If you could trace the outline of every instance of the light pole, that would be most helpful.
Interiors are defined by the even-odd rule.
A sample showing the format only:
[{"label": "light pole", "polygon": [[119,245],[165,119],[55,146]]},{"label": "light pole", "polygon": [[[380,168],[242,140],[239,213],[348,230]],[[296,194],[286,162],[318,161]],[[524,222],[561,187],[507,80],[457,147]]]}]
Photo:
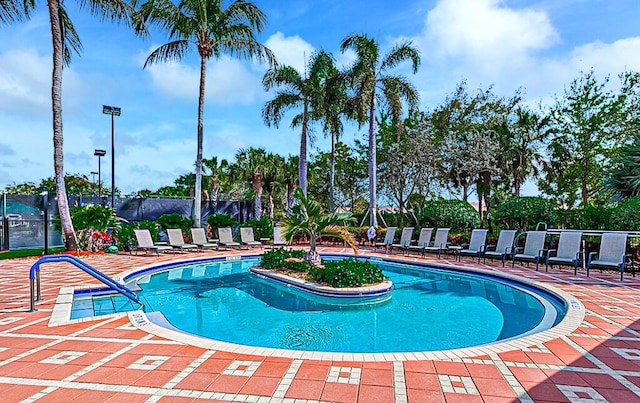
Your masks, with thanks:
[{"label": "light pole", "polygon": [[96,187],[95,176],[99,174],[98,172],[92,171],[89,173],[92,175],[93,193],[94,198],[96,195]]},{"label": "light pole", "polygon": [[111,115],[111,160],[112,164],[111,169],[112,170],[111,175],[111,206],[115,211],[115,162],[114,139],[114,116],[121,116],[121,108],[112,106],[103,105],[103,114]]},{"label": "light pole", "polygon": [[[96,149],[94,151],[94,156],[98,156],[98,196],[100,200],[101,200],[101,162],[100,158],[106,155],[106,150]],[[100,201],[101,205],[103,203]]]}]

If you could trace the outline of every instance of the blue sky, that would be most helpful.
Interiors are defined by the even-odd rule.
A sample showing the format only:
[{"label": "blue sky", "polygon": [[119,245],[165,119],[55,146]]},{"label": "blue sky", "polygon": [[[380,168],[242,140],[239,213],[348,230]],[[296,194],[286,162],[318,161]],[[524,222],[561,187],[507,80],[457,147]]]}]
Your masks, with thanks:
[{"label": "blue sky", "polygon": [[[549,102],[582,70],[594,69],[599,76],[615,76],[625,70],[640,70],[640,0],[402,0],[390,1],[341,0],[258,0],[254,2],[266,13],[269,23],[259,39],[275,52],[279,62],[303,69],[305,56],[321,48],[333,53],[340,64],[349,64],[354,54],[340,54],[339,42],[350,33],[365,33],[377,38],[384,51],[400,40],[411,40],[421,52],[422,64],[418,73],[410,78],[420,91],[422,110],[439,105],[463,78],[471,89],[492,84],[499,95],[511,95],[521,86],[530,105]],[[110,118],[102,113],[102,104],[121,106],[123,114],[115,120],[116,186],[126,194],[145,188],[153,190],[169,184],[179,175],[193,170],[196,151],[196,129],[199,64],[196,52],[179,64],[162,64],[141,68],[150,52],[168,39],[160,32],[153,32],[149,38],[141,40],[123,27],[101,22],[75,7],[76,1],[65,1],[85,49],[64,72],[63,100],[65,172],[88,175],[97,169],[96,147],[109,151],[101,166],[104,184],[110,188]],[[53,155],[50,98],[51,62],[51,41],[45,2],[39,2],[39,8],[30,21],[0,28],[0,188],[53,176]],[[259,111],[272,95],[262,90],[261,79],[268,66],[226,58],[208,63],[205,120],[204,157],[232,158],[239,148],[260,147],[285,155],[298,153],[299,131],[288,128],[291,115],[286,116],[279,129],[265,127]],[[344,140],[349,142],[365,133],[352,126],[345,131]],[[315,147],[328,151],[329,144],[318,130]]]}]

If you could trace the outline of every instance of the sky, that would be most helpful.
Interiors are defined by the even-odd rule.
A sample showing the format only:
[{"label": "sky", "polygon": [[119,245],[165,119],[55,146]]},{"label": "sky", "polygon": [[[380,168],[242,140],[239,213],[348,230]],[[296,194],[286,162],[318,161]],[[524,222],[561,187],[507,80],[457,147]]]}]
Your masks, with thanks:
[{"label": "sky", "polygon": [[[510,96],[521,87],[529,105],[549,103],[582,71],[594,70],[600,79],[610,74],[612,84],[623,71],[640,71],[640,0],[304,0],[253,0],[267,16],[268,24],[258,39],[274,52],[280,64],[290,65],[303,72],[306,57],[320,48],[332,53],[340,65],[348,66],[355,58],[352,52],[340,53],[340,43],[349,34],[362,33],[375,37],[384,53],[399,41],[410,40],[422,55],[418,73],[412,76],[408,64],[400,66],[396,72],[406,74],[421,94],[420,108],[427,111],[443,102],[461,80],[466,80],[470,90],[492,86],[498,95]],[[93,155],[96,148],[108,150],[100,165],[104,187],[111,187],[111,117],[101,113],[103,104],[120,107],[123,113],[115,119],[115,185],[124,194],[171,185],[178,176],[195,170],[199,59],[195,50],[180,63],[158,64],[142,68],[149,53],[169,40],[164,32],[153,31],[148,38],[139,38],[122,26],[100,21],[76,7],[77,1],[64,2],[83,43],[83,51],[63,73],[64,171],[87,176],[98,169],[98,158]],[[52,49],[46,2],[40,1],[30,20],[0,27],[0,191],[9,185],[40,181],[54,175],[53,162],[51,95]],[[204,116],[204,156],[232,159],[240,148],[261,147],[284,156],[298,154],[300,130],[288,127],[293,114],[286,114],[279,128],[265,126],[261,116],[262,106],[274,96],[263,89],[261,80],[269,65],[223,57],[208,62]],[[329,151],[329,142],[317,128],[311,150]],[[348,143],[364,136],[366,130],[351,126],[346,129],[342,140]]]}]

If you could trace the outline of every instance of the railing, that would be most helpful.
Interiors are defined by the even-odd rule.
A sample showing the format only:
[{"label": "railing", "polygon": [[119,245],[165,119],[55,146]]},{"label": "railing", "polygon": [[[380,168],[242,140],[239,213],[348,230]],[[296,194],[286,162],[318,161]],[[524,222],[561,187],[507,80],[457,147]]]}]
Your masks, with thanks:
[{"label": "railing", "polygon": [[40,266],[44,263],[67,262],[72,264],[103,283],[111,289],[120,293],[138,304],[143,305],[132,290],[96,269],[85,262],[72,255],[61,254],[59,255],[52,255],[43,257],[33,264],[30,270],[30,308],[29,312],[35,312],[35,301],[41,301],[40,274]]}]

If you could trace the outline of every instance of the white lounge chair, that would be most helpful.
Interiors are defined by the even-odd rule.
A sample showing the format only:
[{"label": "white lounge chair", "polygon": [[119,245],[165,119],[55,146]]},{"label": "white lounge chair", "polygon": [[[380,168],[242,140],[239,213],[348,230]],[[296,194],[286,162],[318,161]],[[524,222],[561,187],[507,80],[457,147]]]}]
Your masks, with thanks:
[{"label": "white lounge chair", "polygon": [[262,242],[258,241],[255,240],[253,229],[252,227],[241,227],[240,230],[241,240],[241,244],[247,246],[247,248],[251,247],[260,246],[262,249],[263,245]]},{"label": "white lounge chair", "polygon": [[174,249],[167,245],[155,245],[148,229],[135,229],[134,232],[138,246],[132,247],[131,251],[135,250],[137,255],[137,251],[145,251],[145,253],[151,251],[156,252],[157,255],[160,252],[168,252]]},{"label": "white lounge chair", "polygon": [[548,266],[559,265],[569,265],[574,267],[574,275],[577,275],[577,269],[580,262],[580,258],[582,238],[582,231],[561,231],[559,239],[557,249],[551,249],[547,251],[545,271],[548,271]]},{"label": "white lounge chair", "polygon": [[198,246],[194,244],[185,243],[182,233],[182,229],[168,229],[166,230],[168,238],[169,246],[182,252],[187,251],[198,251]]},{"label": "white lounge chair", "polygon": [[406,227],[402,229],[401,237],[399,243],[391,245],[391,249],[395,247],[396,248],[403,249],[404,251],[408,250],[409,245],[410,246],[413,234],[413,231],[414,227]]},{"label": "white lounge chair", "polygon": [[447,249],[448,245],[448,237],[450,228],[438,228],[436,232],[433,244],[423,248],[423,257],[426,252],[433,253],[437,253],[439,259],[442,252]]},{"label": "white lounge chair", "polygon": [[227,248],[233,247],[240,248],[241,244],[237,242],[233,241],[232,231],[230,227],[224,227],[222,228],[218,228],[219,244]]},{"label": "white lounge chair", "polygon": [[192,239],[193,243],[201,249],[207,249],[214,248],[219,249],[219,245],[217,241],[211,242],[207,240],[206,233],[204,228],[191,228]]},{"label": "white lounge chair", "polygon": [[[626,254],[627,234],[625,233],[603,233],[602,235],[599,252],[591,252],[588,257],[586,270],[588,277],[591,267],[615,269],[620,271],[620,279],[622,282],[624,270],[629,256]],[[593,258],[597,256],[597,260]]]},{"label": "white lounge chair", "polygon": [[273,237],[272,248],[274,248],[277,246],[285,246],[289,244],[286,241],[283,237],[284,227],[277,226],[273,228]]},{"label": "white lounge chair", "polygon": [[374,250],[379,246],[380,246],[384,249],[390,248],[393,243],[394,238],[397,227],[388,227],[385,236],[384,241],[379,243],[378,242],[374,244]]},{"label": "white lounge chair", "polygon": [[505,259],[513,254],[513,245],[517,231],[518,230],[501,230],[498,238],[497,245],[493,246],[489,245],[483,255],[483,260],[486,264],[486,258],[493,259],[501,259],[503,268],[505,263]]},{"label": "white lounge chair", "polygon": [[486,229],[474,229],[472,231],[469,243],[466,248],[463,246],[458,252],[458,260],[460,261],[462,256],[468,256],[477,257],[479,264],[482,255],[485,251],[486,245],[486,241],[488,230]]},{"label": "white lounge chair", "polygon": [[521,252],[519,247],[514,248],[514,253],[512,257],[512,267],[514,267],[516,261],[532,262],[536,262],[536,272],[539,268],[539,263],[545,256],[545,249],[546,231],[528,231],[526,234],[525,245]]},{"label": "white lounge chair", "polygon": [[433,232],[433,228],[422,228],[420,232],[418,240],[416,245],[411,245],[408,247],[409,251],[413,250],[422,252],[423,249],[430,244]]}]

